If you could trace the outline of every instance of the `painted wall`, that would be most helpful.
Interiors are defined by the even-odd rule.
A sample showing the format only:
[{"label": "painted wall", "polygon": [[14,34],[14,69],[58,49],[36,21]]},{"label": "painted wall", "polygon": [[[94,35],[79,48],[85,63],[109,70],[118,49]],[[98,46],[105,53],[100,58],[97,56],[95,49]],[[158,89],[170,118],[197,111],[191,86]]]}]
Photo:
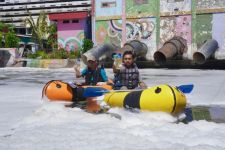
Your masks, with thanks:
[{"label": "painted wall", "polygon": [[197,15],[196,18],[196,28],[193,29],[196,34],[196,40],[197,48],[200,48],[204,42],[208,39],[211,39],[212,37],[212,14],[200,14],[202,15]]},{"label": "painted wall", "polygon": [[196,8],[199,10],[204,10],[206,11],[210,9],[224,9],[225,5],[225,0],[196,0]]},{"label": "painted wall", "polygon": [[221,13],[219,14],[213,14],[212,21],[213,22],[212,27],[212,38],[216,40],[218,42],[219,48],[218,54],[215,56],[218,58],[223,58],[225,55],[225,13]]},{"label": "painted wall", "polygon": [[[187,49],[183,57],[190,59],[192,59],[192,54],[200,48],[207,39],[213,38],[219,42],[219,48],[216,54],[216,58],[221,58],[225,59],[225,0],[162,0],[158,1],[154,0],[126,0],[126,40],[128,41],[133,39],[137,39],[144,43],[148,46],[149,50],[146,58],[152,60],[154,52],[162,46],[163,44],[174,36],[180,36],[187,40]],[[112,19],[112,17],[122,13],[122,0],[119,2],[115,0],[121,7],[117,6],[115,9],[114,14],[110,14],[108,20],[106,15],[102,19],[100,14],[104,12],[100,7],[95,8],[99,18],[96,22],[96,44],[108,43],[112,43],[119,46],[121,45],[122,33],[122,23],[121,16],[116,19]],[[97,2],[97,6],[102,0]],[[111,7],[109,11],[112,11]]]},{"label": "painted wall", "polygon": [[[156,19],[154,18],[144,18],[140,19],[127,19],[126,22],[126,39],[127,41],[134,40],[134,39],[139,40],[147,45],[149,49],[149,51],[147,54],[147,58],[150,59],[152,58],[152,53],[157,50],[156,49]],[[122,21],[120,20],[110,20],[108,21],[97,21],[96,24],[96,40],[97,44],[107,43],[111,43],[116,45],[120,47],[121,46],[122,34]]]},{"label": "painted wall", "polygon": [[147,17],[156,15],[157,11],[157,1],[155,0],[126,0],[126,14],[128,18],[146,17],[147,15]]},{"label": "painted wall", "polygon": [[26,62],[26,67],[31,67],[46,68],[64,68],[69,66],[72,67],[69,64],[69,60],[65,59],[26,59],[27,63]]},{"label": "painted wall", "polygon": [[187,12],[186,13],[191,11],[191,0],[160,0],[160,13],[168,13],[172,14],[177,13],[183,13]]},{"label": "painted wall", "polygon": [[107,43],[111,43],[116,45],[120,47],[121,46],[122,34],[122,21],[120,20],[108,20],[106,21],[97,21],[96,24],[96,43],[98,44]]},{"label": "painted wall", "polygon": [[[95,3],[96,11],[96,18],[97,20],[110,19],[117,19],[121,18],[122,12],[122,0],[97,0],[95,1],[96,5]],[[104,6],[104,5],[108,5],[109,6]]]},{"label": "painted wall", "polygon": [[156,18],[143,18],[139,19],[127,19],[126,26],[126,37],[127,41],[134,40],[138,40],[144,43],[148,46],[149,50],[147,54],[146,58],[150,60],[151,59],[153,59],[153,54],[156,50]]},{"label": "painted wall", "polygon": [[191,50],[192,36],[191,16],[189,15],[183,15],[185,16],[180,16],[174,17],[176,16],[168,17],[161,17],[160,20],[160,41],[158,45],[158,48],[161,48],[165,42],[175,36],[179,36],[183,38],[187,41],[187,44],[188,48],[183,52],[186,53],[182,56],[186,58],[191,58],[192,52]]},{"label": "painted wall", "polygon": [[162,47],[165,42],[172,38],[175,34],[176,21],[176,17],[172,16],[173,17],[161,17],[160,20],[160,39],[158,47],[160,47],[158,48]]},{"label": "painted wall", "polygon": [[63,21],[58,21],[57,25],[58,31],[58,47],[60,48],[64,48],[68,51],[70,51],[78,49],[82,45],[82,41],[84,38],[84,30],[86,27],[86,20],[84,19],[80,20],[79,19],[79,23],[72,23],[70,20],[70,23],[63,23]]}]

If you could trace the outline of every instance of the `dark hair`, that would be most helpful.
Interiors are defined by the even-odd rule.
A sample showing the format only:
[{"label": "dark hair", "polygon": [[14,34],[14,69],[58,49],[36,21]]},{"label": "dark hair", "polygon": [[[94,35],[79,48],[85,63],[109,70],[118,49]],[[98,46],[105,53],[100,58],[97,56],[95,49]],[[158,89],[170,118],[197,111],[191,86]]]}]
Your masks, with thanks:
[{"label": "dark hair", "polygon": [[123,53],[123,57],[124,59],[125,55],[131,55],[134,60],[135,56],[133,52],[131,51],[126,51]]}]

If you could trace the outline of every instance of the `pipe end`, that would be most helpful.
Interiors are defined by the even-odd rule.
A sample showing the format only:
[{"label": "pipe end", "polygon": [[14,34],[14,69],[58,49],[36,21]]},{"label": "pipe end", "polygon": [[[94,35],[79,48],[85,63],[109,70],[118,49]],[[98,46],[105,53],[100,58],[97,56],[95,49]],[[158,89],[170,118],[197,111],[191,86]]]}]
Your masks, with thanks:
[{"label": "pipe end", "polygon": [[156,63],[162,65],[160,64],[165,64],[166,62],[166,57],[162,52],[158,51],[157,50],[154,54],[154,56],[153,56]]},{"label": "pipe end", "polygon": [[201,53],[199,52],[195,52],[193,55],[193,59],[195,63],[200,64],[204,64],[206,60],[205,56]]},{"label": "pipe end", "polygon": [[83,55],[82,53],[81,58],[85,65],[86,64],[87,66],[87,57],[89,57],[84,54]]}]

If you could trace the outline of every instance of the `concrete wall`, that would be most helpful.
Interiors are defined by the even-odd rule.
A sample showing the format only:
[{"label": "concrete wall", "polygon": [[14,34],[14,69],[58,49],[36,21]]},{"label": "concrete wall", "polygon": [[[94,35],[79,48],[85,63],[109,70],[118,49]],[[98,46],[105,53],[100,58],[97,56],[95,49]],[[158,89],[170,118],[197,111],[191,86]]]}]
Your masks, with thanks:
[{"label": "concrete wall", "polygon": [[[200,48],[207,39],[214,38],[219,43],[219,48],[216,52],[215,57],[217,59],[225,59],[225,0],[158,0],[160,1],[152,0],[126,0],[126,36],[127,41],[134,39],[137,39],[146,44],[149,49],[147,55],[147,60],[153,60],[153,53],[157,50],[168,40],[174,36],[182,36],[187,42],[187,48],[183,54],[183,58],[191,59],[194,52]],[[111,2],[116,2],[116,7],[112,8],[110,7],[102,9],[101,7],[96,7],[96,33],[95,35],[97,44],[101,44],[107,42],[120,46],[123,33],[125,31],[122,27],[122,0],[111,0]],[[104,18],[101,14],[102,12],[111,12],[107,19],[106,13],[104,13]],[[98,5],[109,0],[101,0],[95,5]]]},{"label": "concrete wall", "polygon": [[75,63],[75,61],[74,60],[64,59],[26,59],[25,62],[26,60],[26,65],[23,67],[28,67],[43,68],[63,68],[72,67]]},{"label": "concrete wall", "polygon": [[178,14],[176,13],[183,14],[190,13],[191,9],[191,0],[160,0],[160,13],[164,15],[165,15]]},{"label": "concrete wall", "polygon": [[120,18],[122,14],[122,0],[96,0],[95,2],[96,14],[96,18],[97,20],[101,20],[116,19]]},{"label": "concrete wall", "polygon": [[156,16],[158,7],[157,5],[157,1],[155,0],[126,0],[126,16],[129,18],[139,18],[143,17]]}]

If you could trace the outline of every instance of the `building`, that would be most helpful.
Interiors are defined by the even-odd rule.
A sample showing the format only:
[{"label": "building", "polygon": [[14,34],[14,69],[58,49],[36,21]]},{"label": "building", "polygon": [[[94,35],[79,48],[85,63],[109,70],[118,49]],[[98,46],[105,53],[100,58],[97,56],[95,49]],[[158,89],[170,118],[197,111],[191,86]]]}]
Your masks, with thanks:
[{"label": "building", "polygon": [[4,23],[10,23],[14,24],[16,28],[16,32],[19,37],[21,37],[22,41],[27,44],[31,41],[31,33],[28,26],[27,28],[24,23],[25,18],[29,16],[29,12],[35,20],[42,11],[49,15],[50,22],[51,21],[57,22],[58,32],[58,38],[59,46],[68,50],[73,50],[80,46],[84,37],[91,37],[91,28],[88,27],[91,22],[90,16],[91,10],[91,0],[79,0],[81,1],[73,0],[0,0],[0,21]]}]

